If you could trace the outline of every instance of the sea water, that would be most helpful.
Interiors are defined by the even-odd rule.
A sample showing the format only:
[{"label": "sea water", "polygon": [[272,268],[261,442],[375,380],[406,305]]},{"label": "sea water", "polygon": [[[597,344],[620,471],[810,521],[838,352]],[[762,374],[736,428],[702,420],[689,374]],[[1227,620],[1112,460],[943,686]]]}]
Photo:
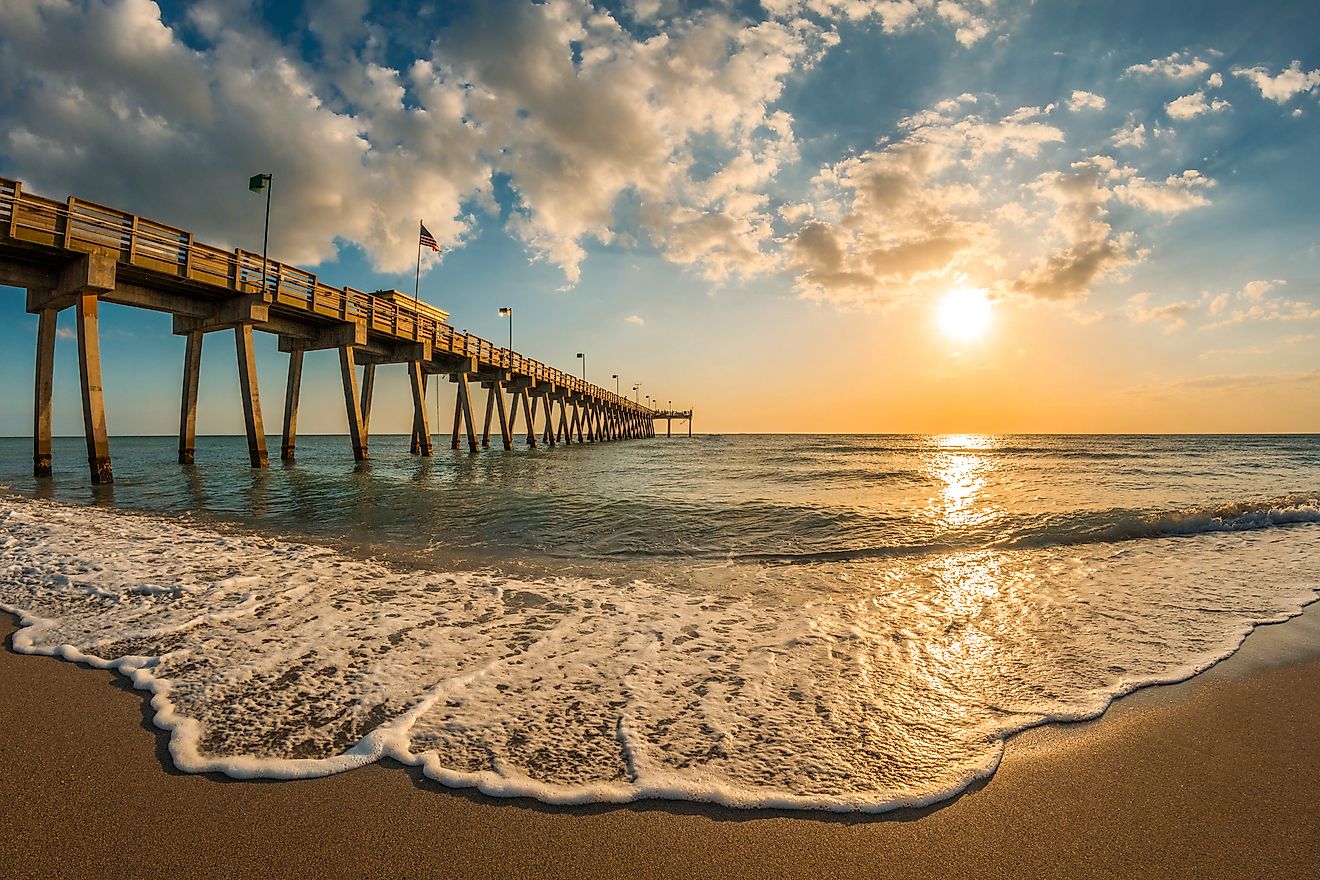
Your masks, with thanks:
[{"label": "sea water", "polygon": [[409,456],[405,437],[373,438],[371,462],[354,466],[345,437],[300,438],[297,465],[251,471],[242,438],[199,438],[196,467],[175,465],[173,438],[114,438],[115,485],[89,486],[80,441],[57,440],[54,480],[31,478],[28,441],[0,440],[0,606],[22,619],[13,647],[118,669],[147,692],[178,767],[242,777],[305,777],[339,772],[386,757],[417,766],[440,783],[561,804],[673,797],[737,806],[876,811],[932,803],[993,772],[1009,734],[1047,721],[1094,718],[1115,698],[1147,684],[1183,680],[1230,654],[1255,625],[1295,616],[1320,585],[1320,437],[700,436],[564,448]]}]

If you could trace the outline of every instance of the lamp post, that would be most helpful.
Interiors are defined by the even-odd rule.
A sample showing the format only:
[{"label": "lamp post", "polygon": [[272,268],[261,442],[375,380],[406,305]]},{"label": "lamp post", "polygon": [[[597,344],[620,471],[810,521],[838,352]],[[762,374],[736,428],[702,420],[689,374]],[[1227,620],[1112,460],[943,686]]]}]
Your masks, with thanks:
[{"label": "lamp post", "polygon": [[616,397],[620,396],[619,395],[619,374],[613,374],[612,377],[616,383]]},{"label": "lamp post", "polygon": [[632,386],[635,393],[635,403],[640,403],[640,390],[641,384],[639,383]]},{"label": "lamp post", "polygon": [[509,367],[512,370],[513,346],[513,311],[512,307],[500,307],[498,315],[508,317],[508,333],[509,343],[508,347],[510,360]]},{"label": "lamp post", "polygon": [[267,256],[271,198],[271,193],[273,189],[273,175],[268,173],[251,176],[249,182],[249,190],[254,193],[259,193],[264,189],[267,194],[263,240],[261,290],[265,295],[267,284],[267,270],[268,260]]},{"label": "lamp post", "polygon": [[581,352],[576,353],[576,357],[582,361],[582,378],[584,382],[586,381],[585,362],[585,355]]}]

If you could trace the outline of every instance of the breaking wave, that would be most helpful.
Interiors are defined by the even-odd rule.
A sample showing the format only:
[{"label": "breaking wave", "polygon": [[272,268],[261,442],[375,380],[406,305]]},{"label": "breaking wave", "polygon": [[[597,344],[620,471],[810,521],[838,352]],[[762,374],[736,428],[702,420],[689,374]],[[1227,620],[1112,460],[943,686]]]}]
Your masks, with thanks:
[{"label": "breaking wave", "polygon": [[748,561],[729,566],[720,587],[703,591],[665,578],[513,577],[493,571],[438,571],[373,561],[305,541],[287,541],[145,515],[0,495],[0,607],[21,618],[14,649],[117,669],[150,694],[156,725],[170,732],[170,752],[180,769],[241,777],[294,778],[338,773],[387,756],[412,765],[444,784],[562,803],[677,797],[735,806],[870,811],[929,804],[994,771],[1008,735],[1039,723],[1095,717],[1116,697],[1147,684],[1185,679],[1232,652],[1254,625],[1286,619],[1315,598],[1320,542],[1315,498],[1296,497],[1153,514],[1061,519],[994,545],[895,554],[820,556],[808,567]]}]

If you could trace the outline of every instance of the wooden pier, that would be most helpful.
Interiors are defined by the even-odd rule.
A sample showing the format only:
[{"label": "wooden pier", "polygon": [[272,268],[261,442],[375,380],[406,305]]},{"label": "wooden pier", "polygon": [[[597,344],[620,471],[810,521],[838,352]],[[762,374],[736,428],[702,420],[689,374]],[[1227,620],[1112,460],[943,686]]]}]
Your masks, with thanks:
[{"label": "wooden pier", "polygon": [[662,420],[666,422],[666,437],[672,437],[672,421],[687,421],[687,437],[692,438],[692,410],[685,411],[667,410],[654,410],[649,414],[653,424]]},{"label": "wooden pier", "polygon": [[[113,481],[102,386],[97,311],[101,301],[171,313],[174,333],[186,337],[179,433],[179,462],[194,462],[201,346],[207,333],[232,331],[237,351],[239,380],[251,466],[267,467],[268,452],[253,352],[253,331],[277,334],[279,350],[289,355],[280,457],[294,460],[303,354],[309,350],[338,350],[351,447],[356,460],[366,460],[376,365],[407,364],[413,405],[412,453],[431,456],[434,445],[424,400],[429,376],[446,376],[457,388],[450,448],[476,451],[490,445],[495,415],[503,449],[513,449],[513,436],[524,432],[529,448],[654,437],[657,419],[689,419],[692,413],[660,412],[449,325],[446,312],[395,291],[366,292],[324,285],[312,273],[239,249],[228,251],[197,242],[190,232],[71,196],[62,202],[24,192],[19,181],[0,178],[0,284],[26,289],[26,309],[38,316],[34,421],[34,474],[51,474],[51,401],[57,313],[75,308],[84,424],[91,477],[96,484]],[[473,414],[475,387],[486,390],[484,421],[479,429]]]}]

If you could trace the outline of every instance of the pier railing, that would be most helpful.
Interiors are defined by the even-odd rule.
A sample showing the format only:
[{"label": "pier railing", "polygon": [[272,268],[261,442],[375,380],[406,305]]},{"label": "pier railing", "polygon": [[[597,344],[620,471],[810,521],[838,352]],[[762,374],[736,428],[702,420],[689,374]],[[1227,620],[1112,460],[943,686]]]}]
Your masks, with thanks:
[{"label": "pier railing", "polygon": [[66,251],[114,253],[121,264],[236,294],[260,294],[281,309],[321,318],[365,324],[370,331],[399,340],[429,343],[436,352],[475,357],[481,366],[508,371],[646,414],[653,411],[623,396],[471,334],[458,331],[448,324],[446,312],[409,297],[383,297],[348,287],[336,288],[321,282],[315,274],[288,264],[268,259],[263,276],[261,255],[241,249],[227,250],[196,241],[189,231],[72,196],[61,202],[23,191],[20,181],[0,177],[0,234],[12,240]]}]

